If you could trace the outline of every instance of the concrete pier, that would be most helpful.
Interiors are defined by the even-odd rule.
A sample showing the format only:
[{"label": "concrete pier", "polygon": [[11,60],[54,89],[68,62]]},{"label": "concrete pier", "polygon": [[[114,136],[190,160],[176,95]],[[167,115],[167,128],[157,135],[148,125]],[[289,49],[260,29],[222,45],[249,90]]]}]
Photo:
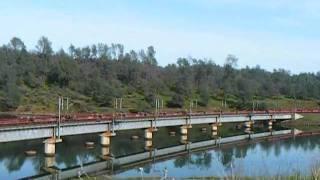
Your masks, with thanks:
[{"label": "concrete pier", "polygon": [[253,122],[251,121],[246,121],[244,124],[245,127],[247,128],[251,128],[253,126]]},{"label": "concrete pier", "polygon": [[188,126],[187,126],[184,125],[180,127],[180,133],[183,135],[187,135],[188,133]]},{"label": "concrete pier", "polygon": [[268,129],[271,130],[272,130],[273,126],[273,122],[274,121],[270,120],[268,122]]},{"label": "concrete pier", "polygon": [[215,124],[211,124],[211,131],[212,135],[211,133],[212,137],[214,137],[218,135],[218,128],[219,124],[217,123],[213,123]]},{"label": "concrete pier", "polygon": [[149,150],[152,149],[153,141],[152,142],[153,135],[153,131],[155,131],[155,129],[153,128],[147,128],[147,130],[146,128],[144,132],[145,140],[145,150]]},{"label": "concrete pier", "polygon": [[62,142],[62,139],[52,138],[48,138],[50,139],[45,139],[47,140],[43,141],[44,145],[44,152],[46,156],[54,156],[55,154],[55,149],[56,143],[58,143]]},{"label": "concrete pier", "polygon": [[188,143],[188,129],[191,128],[189,125],[184,125],[180,127],[180,135],[181,133],[180,142],[181,144],[185,144]]},{"label": "concrete pier", "polygon": [[149,140],[153,138],[153,129],[152,128],[149,128],[145,129],[144,133],[145,139]]},{"label": "concrete pier", "polygon": [[110,139],[112,135],[111,132],[106,132],[101,134],[100,135],[100,144],[103,146],[109,146],[110,144]]},{"label": "concrete pier", "polygon": [[248,121],[244,123],[245,130],[243,131],[248,134],[252,134],[254,132],[252,131],[253,125],[253,121]]},{"label": "concrete pier", "polygon": [[214,131],[218,131],[218,124],[212,124],[211,126],[211,130]]}]

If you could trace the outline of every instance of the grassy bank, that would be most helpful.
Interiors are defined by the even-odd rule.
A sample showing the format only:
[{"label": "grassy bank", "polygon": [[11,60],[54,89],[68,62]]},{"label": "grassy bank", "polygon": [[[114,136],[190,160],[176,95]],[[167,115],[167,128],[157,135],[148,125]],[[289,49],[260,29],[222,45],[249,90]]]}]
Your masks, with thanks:
[{"label": "grassy bank", "polygon": [[[44,88],[32,89],[26,89],[25,94],[16,110],[13,112],[20,113],[55,113],[57,110],[57,97],[62,94],[66,97],[70,97],[70,110],[74,112],[112,112],[113,110],[111,102],[108,106],[101,105],[93,101],[91,97],[79,93],[68,89],[53,88],[43,87]],[[258,98],[255,100],[255,110],[265,110],[270,109],[275,110],[280,109],[284,109],[288,110],[293,109],[295,104],[297,108],[314,109],[320,108],[317,100],[296,100],[284,97],[275,97],[271,98]],[[124,112],[137,112],[146,111],[152,112],[155,108],[148,103],[144,95],[136,92],[131,93],[123,96],[123,102],[122,107]],[[193,111],[233,111],[238,110],[236,106],[240,103],[240,100],[235,97],[229,97],[226,102],[222,108],[222,98],[218,96],[210,96],[208,100],[207,106],[193,105]],[[163,100],[164,107],[163,111],[181,111],[189,109],[189,100],[186,100],[182,108],[169,108],[167,105],[171,98],[164,95],[159,98]],[[252,109],[252,103],[250,102],[245,109],[250,110]],[[199,99],[198,95],[194,95],[194,99]],[[112,101],[112,99],[108,100]]]},{"label": "grassy bank", "polygon": [[304,118],[298,120],[292,121],[284,121],[282,124],[287,127],[293,128],[297,128],[297,129],[305,131],[309,131],[320,130],[320,114],[300,114],[304,116]]}]

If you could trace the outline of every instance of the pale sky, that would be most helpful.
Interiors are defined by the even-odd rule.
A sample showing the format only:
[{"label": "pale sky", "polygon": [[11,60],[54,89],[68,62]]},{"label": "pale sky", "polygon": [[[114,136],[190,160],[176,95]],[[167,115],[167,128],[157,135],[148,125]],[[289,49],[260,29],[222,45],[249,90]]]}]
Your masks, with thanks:
[{"label": "pale sky", "polygon": [[34,49],[36,43],[40,36],[44,35],[52,41],[55,50],[62,48],[67,49],[71,43],[77,46],[83,46],[101,42],[109,44],[114,43],[122,43],[127,50],[133,49],[138,50],[153,44],[157,52],[157,58],[160,65],[176,62],[177,57],[209,58],[218,64],[223,64],[225,57],[229,54],[235,54],[239,59],[239,67],[260,65],[264,69],[271,70],[281,68],[287,69],[294,73],[305,72],[315,72],[320,71],[320,59],[317,53],[320,46],[320,0],[314,0],[171,0],[88,0],[84,1],[78,0],[1,0],[0,5],[0,44],[7,44],[13,36],[21,38],[29,49]]}]

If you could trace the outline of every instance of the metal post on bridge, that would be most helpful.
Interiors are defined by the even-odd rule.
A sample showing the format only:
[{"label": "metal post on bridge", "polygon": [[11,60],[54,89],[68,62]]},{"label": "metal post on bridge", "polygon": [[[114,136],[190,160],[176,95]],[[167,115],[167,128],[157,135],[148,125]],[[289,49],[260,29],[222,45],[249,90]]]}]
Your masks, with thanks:
[{"label": "metal post on bridge", "polygon": [[69,98],[68,97],[66,98],[67,102],[66,109],[67,113],[69,113]]},{"label": "metal post on bridge", "polygon": [[121,121],[123,117],[122,110],[122,104],[123,100],[121,97],[119,100],[119,107],[120,115],[120,119]]},{"label": "metal post on bridge", "polygon": [[[60,139],[61,133],[60,134],[61,128],[61,124],[62,116],[66,115],[65,113],[69,114],[69,97],[67,97],[59,96],[58,101],[58,117],[57,128],[56,132],[57,131],[54,136],[54,137],[58,137],[56,138]],[[66,104],[65,105],[64,100],[66,100]],[[64,106],[66,106],[66,111],[64,107]]]},{"label": "metal post on bridge", "polygon": [[194,105],[193,103],[195,102],[192,100],[191,99],[189,106],[189,116],[187,122],[187,126],[190,127],[191,125],[192,111],[192,109]]},{"label": "metal post on bridge", "polygon": [[161,99],[161,107],[160,104],[160,99],[158,98],[156,98],[155,101],[155,108],[154,117],[153,121],[154,121],[152,124],[153,130],[157,130],[157,119],[160,113],[160,108],[162,107],[163,109],[163,100]]},{"label": "metal post on bridge", "polygon": [[256,104],[254,100],[252,102],[252,114],[256,113],[255,112],[256,106],[257,102]]},{"label": "metal post on bridge", "polygon": [[58,131],[57,129],[58,133],[57,131],[58,139],[60,139],[60,130],[61,116],[61,111],[62,99],[59,95],[58,102]]},{"label": "metal post on bridge", "polygon": [[115,134],[115,128],[114,130],[115,124],[116,119],[117,121],[118,114],[120,114],[120,120],[122,120],[122,115],[123,99],[121,98],[114,98],[113,103],[114,109],[112,117],[112,125],[111,129],[109,126],[109,130],[111,130],[111,133],[113,137]]},{"label": "metal post on bridge", "polygon": [[111,128],[112,133],[114,133],[114,129],[115,121],[117,115],[118,105],[118,98],[115,98],[113,103],[114,107],[114,109],[112,121],[112,127],[108,129],[110,130]]},{"label": "metal post on bridge", "polygon": [[162,111],[164,107],[164,102],[162,98],[161,100],[161,107]]}]

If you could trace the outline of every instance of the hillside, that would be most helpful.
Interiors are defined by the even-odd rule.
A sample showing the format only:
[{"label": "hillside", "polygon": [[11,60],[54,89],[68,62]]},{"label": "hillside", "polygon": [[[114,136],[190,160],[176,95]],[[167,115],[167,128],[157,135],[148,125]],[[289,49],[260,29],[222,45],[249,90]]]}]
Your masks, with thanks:
[{"label": "hillside", "polygon": [[191,101],[198,110],[211,109],[251,109],[254,101],[255,109],[291,108],[295,107],[308,108],[319,108],[318,100],[320,96],[320,74],[304,73],[297,75],[292,75],[287,71],[281,69],[269,72],[259,67],[237,69],[237,58],[232,55],[228,55],[223,66],[216,64],[211,60],[188,58],[179,58],[175,64],[170,64],[164,67],[158,65],[155,56],[156,50],[151,46],[145,50],[124,52],[124,45],[114,44],[109,45],[101,43],[83,47],[74,47],[72,44],[66,53],[63,49],[54,53],[50,40],[41,36],[35,49],[28,51],[22,40],[14,37],[7,45],[3,45],[0,49],[0,111],[33,112],[55,112],[57,108],[57,100],[58,96],[70,97],[71,101],[71,110],[77,112],[104,112],[112,110],[114,98],[123,98],[123,105],[124,111],[150,111],[154,109],[155,99],[163,101],[164,108],[171,109],[188,109]]}]

